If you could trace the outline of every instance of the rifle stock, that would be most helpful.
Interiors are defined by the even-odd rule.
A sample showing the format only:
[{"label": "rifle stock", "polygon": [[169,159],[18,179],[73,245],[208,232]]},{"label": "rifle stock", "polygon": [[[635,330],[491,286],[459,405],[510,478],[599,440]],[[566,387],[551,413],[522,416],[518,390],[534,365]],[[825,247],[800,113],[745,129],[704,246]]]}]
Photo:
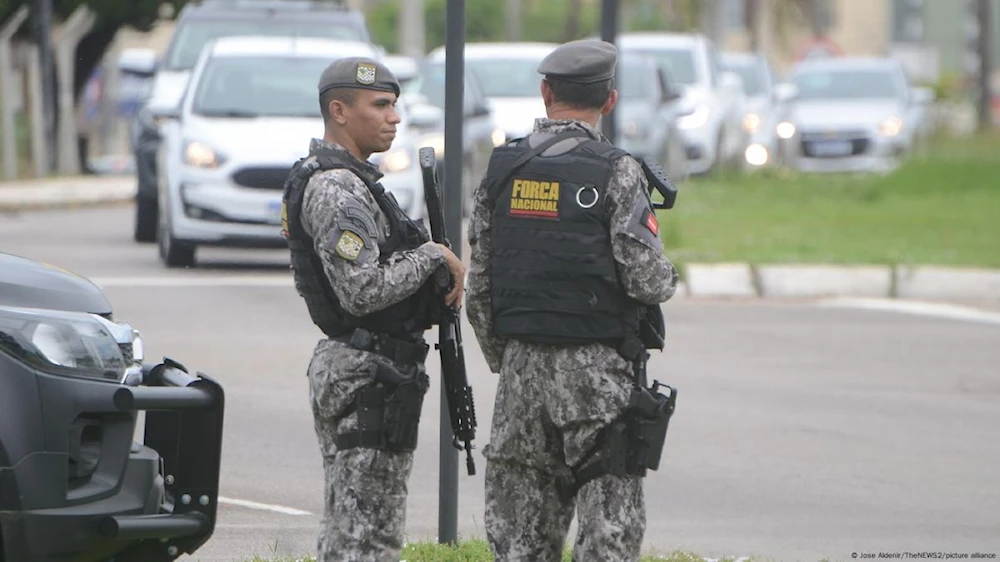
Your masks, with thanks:
[{"label": "rifle stock", "polygon": [[[476,419],[472,389],[469,385],[466,371],[459,314],[456,308],[446,307],[442,299],[442,318],[439,328],[439,340],[436,346],[440,353],[442,372],[442,378],[446,393],[453,436],[453,446],[460,450],[465,450],[468,475],[474,475],[476,471],[472,453],[472,442],[475,437]],[[436,174],[436,160],[433,148],[423,147],[418,150],[418,158],[422,173],[425,200],[431,236],[434,241],[451,247],[446,235],[443,209]]]}]

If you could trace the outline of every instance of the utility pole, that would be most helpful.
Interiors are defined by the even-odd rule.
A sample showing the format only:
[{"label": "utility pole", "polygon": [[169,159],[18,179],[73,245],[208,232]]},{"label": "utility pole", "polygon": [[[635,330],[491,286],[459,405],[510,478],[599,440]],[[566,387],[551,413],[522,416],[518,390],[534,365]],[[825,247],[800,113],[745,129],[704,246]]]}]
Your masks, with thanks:
[{"label": "utility pole", "polygon": [[[602,0],[601,9],[601,40],[617,45],[618,23],[618,0]],[[616,110],[612,110],[608,115],[604,116],[601,120],[602,133],[613,143],[616,141],[617,123]],[[621,67],[620,62],[616,67],[619,76]]]},{"label": "utility pole", "polygon": [[993,69],[993,56],[992,33],[995,24],[991,8],[992,0],[978,0],[977,17],[979,24],[978,48],[979,54],[979,100],[978,109],[980,130],[986,131],[993,129],[991,81]]},{"label": "utility pole", "polygon": [[46,165],[46,173],[50,173],[56,169],[56,156],[55,99],[55,86],[53,68],[53,56],[51,42],[51,26],[52,0],[34,0],[34,12],[36,39],[38,47],[43,98],[43,104],[45,145],[48,149]]}]

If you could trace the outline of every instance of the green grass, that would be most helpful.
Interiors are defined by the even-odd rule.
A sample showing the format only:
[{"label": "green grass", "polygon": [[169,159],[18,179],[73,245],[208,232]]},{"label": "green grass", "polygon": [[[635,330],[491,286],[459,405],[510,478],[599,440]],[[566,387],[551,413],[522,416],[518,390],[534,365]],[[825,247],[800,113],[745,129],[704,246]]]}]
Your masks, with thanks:
[{"label": "green grass", "polygon": [[[492,562],[493,558],[488,543],[480,538],[461,542],[457,545],[443,545],[431,542],[411,543],[403,550],[400,560],[408,562]],[[641,562],[703,562],[704,558],[691,553],[679,552],[663,555],[650,555],[641,557]],[[256,557],[246,562],[316,562],[313,557],[297,558],[268,558]],[[568,548],[563,554],[563,562],[571,562],[571,552]]]},{"label": "green grass", "polygon": [[782,170],[767,170],[749,174],[697,178],[681,185],[674,210],[659,212],[661,234],[668,257],[679,263],[739,261],[757,264],[778,263],[935,264],[939,265],[1000,267],[1000,134],[962,139],[941,139],[893,173],[885,175],[805,175]]}]

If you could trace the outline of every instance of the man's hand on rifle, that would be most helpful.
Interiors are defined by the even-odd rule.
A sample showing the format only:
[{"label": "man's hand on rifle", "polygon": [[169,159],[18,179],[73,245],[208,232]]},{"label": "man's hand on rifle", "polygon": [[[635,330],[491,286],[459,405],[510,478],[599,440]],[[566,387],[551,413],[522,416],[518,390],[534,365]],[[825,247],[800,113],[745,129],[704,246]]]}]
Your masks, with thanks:
[{"label": "man's hand on rifle", "polygon": [[466,269],[464,265],[452,251],[452,250],[443,244],[439,244],[445,253],[447,267],[449,271],[452,281],[451,286],[451,290],[445,295],[444,300],[446,306],[456,308],[460,307],[464,296],[464,292]]}]

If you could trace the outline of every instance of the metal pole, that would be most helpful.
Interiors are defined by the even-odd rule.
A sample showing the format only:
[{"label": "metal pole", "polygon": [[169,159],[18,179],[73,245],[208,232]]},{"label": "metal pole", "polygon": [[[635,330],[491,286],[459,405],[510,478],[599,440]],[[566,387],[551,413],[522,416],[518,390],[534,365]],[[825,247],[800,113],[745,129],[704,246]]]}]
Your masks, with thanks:
[{"label": "metal pole", "polygon": [[[463,193],[462,157],[464,153],[462,141],[463,127],[465,17],[465,0],[448,0],[446,9],[445,114],[445,155],[443,188],[446,234],[456,255],[460,260],[463,243],[462,228]],[[458,497],[458,450],[452,445],[453,437],[444,385],[441,385],[439,461],[439,504],[438,539],[440,543],[454,543],[457,539]]]},{"label": "metal pole", "polygon": [[56,167],[56,158],[55,99],[55,85],[53,71],[53,57],[51,41],[51,26],[52,0],[35,0],[35,8],[36,42],[38,46],[42,89],[42,104],[44,119],[45,146],[47,147],[46,162],[46,173],[51,173]]},{"label": "metal pole", "polygon": [[[618,0],[602,0],[601,35],[602,40],[612,43],[616,43],[618,28]],[[616,139],[616,113],[614,110],[602,119],[602,132],[613,144]],[[620,63],[618,67],[620,70]]]},{"label": "metal pole", "polygon": [[991,81],[993,66],[993,48],[991,42],[994,24],[991,8],[992,0],[978,0],[977,18],[979,22],[979,42],[978,46],[980,63],[979,76],[979,128],[984,131],[993,129]]}]

